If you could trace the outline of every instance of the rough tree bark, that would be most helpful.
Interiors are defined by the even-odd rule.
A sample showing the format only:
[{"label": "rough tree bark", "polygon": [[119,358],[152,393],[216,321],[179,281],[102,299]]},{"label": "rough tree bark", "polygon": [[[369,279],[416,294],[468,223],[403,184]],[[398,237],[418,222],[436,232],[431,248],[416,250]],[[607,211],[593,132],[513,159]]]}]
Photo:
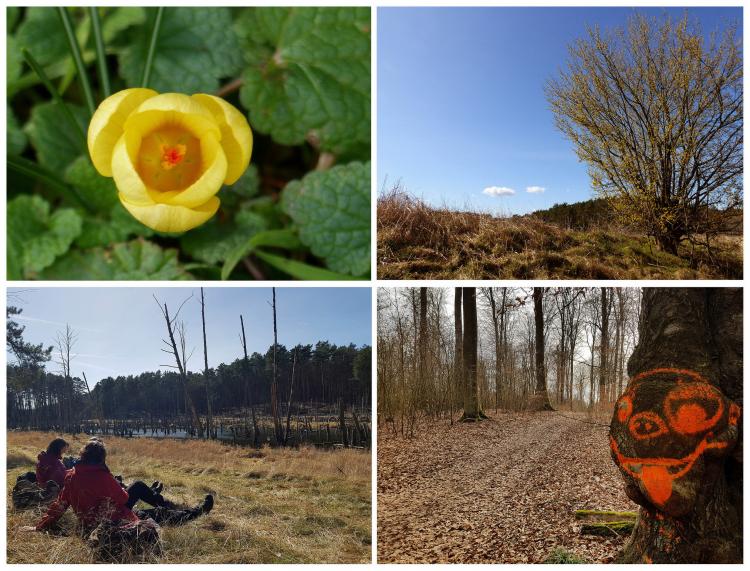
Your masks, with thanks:
[{"label": "rough tree bark", "polygon": [[528,410],[535,411],[554,410],[550,403],[546,383],[545,354],[543,300],[544,288],[540,287],[534,287],[533,294],[535,326],[535,391],[531,396],[527,405]]},{"label": "rough tree bark", "polygon": [[479,387],[477,371],[478,335],[476,300],[476,288],[470,287],[464,287],[462,294],[463,316],[464,322],[462,355],[463,353],[463,377],[464,411],[460,421],[477,421],[486,417],[481,410],[479,399]]},{"label": "rough tree bark", "polygon": [[742,459],[739,427],[742,399],[742,290],[726,288],[657,288],[644,290],[638,344],[628,363],[629,385],[617,401],[610,427],[610,443],[613,458],[625,481],[627,495],[641,507],[634,531],[618,560],[624,563],[742,563]]}]

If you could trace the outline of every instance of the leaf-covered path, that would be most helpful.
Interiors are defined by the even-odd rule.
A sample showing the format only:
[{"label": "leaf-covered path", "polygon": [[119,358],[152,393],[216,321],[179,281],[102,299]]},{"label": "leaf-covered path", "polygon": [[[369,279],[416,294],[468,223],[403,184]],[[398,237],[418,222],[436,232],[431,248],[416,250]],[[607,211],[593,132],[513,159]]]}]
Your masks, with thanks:
[{"label": "leaf-covered path", "polygon": [[586,416],[570,413],[497,413],[489,421],[449,425],[446,421],[422,423],[414,440],[401,439],[384,427],[380,429],[378,444],[378,562],[505,562],[543,562],[554,548],[563,548],[591,562],[610,562],[625,540],[582,536],[573,512],[577,509],[635,510],[637,506],[624,495],[622,480],[610,458],[606,426],[584,422]]}]

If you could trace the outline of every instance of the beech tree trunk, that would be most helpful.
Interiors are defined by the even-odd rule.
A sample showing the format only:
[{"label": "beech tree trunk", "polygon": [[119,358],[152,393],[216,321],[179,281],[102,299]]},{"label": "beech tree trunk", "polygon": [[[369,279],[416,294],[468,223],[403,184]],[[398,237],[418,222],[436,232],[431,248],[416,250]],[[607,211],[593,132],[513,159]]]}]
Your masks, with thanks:
[{"label": "beech tree trunk", "polygon": [[610,427],[610,443],[613,458],[625,481],[627,495],[641,506],[634,532],[618,558],[623,563],[742,563],[742,458],[739,426],[742,400],[742,290],[726,288],[646,288],[643,294],[638,344],[628,363],[629,385],[617,401]]},{"label": "beech tree trunk", "polygon": [[609,337],[609,308],[608,289],[603,287],[601,289],[601,340],[600,353],[599,402],[602,403],[607,400],[607,394],[606,389],[607,385],[608,371]]},{"label": "beech tree trunk", "polygon": [[533,293],[535,326],[535,390],[529,401],[527,408],[533,411],[554,410],[550,403],[546,383],[544,328],[543,300],[544,288],[540,287],[534,287]]},{"label": "beech tree trunk", "polygon": [[[454,291],[454,323],[455,327],[454,346],[454,388],[458,389],[458,393],[463,400],[464,391],[463,358],[463,339],[462,316],[462,287],[456,287]],[[456,405],[455,400],[451,404],[451,408]],[[451,413],[451,423],[452,421],[452,411]]]},{"label": "beech tree trunk", "polygon": [[464,287],[462,294],[464,327],[463,334],[463,349],[464,407],[464,412],[461,418],[462,421],[476,421],[486,417],[481,411],[479,399],[479,387],[477,371],[478,336],[476,301],[476,289],[472,287]]}]

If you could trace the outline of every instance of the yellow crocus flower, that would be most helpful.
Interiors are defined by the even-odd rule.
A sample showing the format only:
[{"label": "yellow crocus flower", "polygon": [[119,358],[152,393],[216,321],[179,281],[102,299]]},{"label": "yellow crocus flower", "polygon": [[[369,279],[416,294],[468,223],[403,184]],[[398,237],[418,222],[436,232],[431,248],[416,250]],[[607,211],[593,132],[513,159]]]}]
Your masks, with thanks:
[{"label": "yellow crocus flower", "polygon": [[216,195],[222,185],[235,183],[248,167],[253,141],[251,129],[243,114],[223,99],[207,94],[188,95],[175,93],[160,94],[147,88],[124,89],[105,99],[93,115],[88,132],[88,148],[94,166],[101,175],[113,178],[123,205],[135,218],[148,227],[161,232],[183,232],[201,225],[215,214],[220,203]]}]

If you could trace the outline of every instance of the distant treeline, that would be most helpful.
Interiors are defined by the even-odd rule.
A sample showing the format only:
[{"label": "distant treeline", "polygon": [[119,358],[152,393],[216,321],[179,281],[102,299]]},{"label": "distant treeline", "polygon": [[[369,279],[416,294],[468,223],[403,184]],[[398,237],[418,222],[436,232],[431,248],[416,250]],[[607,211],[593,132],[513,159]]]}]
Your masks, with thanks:
[{"label": "distant treeline", "polygon": [[535,211],[531,215],[546,222],[551,223],[564,228],[582,230],[603,225],[612,222],[614,218],[612,210],[606,198],[596,198],[580,202],[572,203],[557,203],[548,209]]},{"label": "distant treeline", "polygon": [[[557,203],[547,209],[532,212],[530,216],[561,227],[576,230],[586,230],[592,228],[605,226],[611,223],[617,223],[618,219],[612,206],[606,198],[597,198],[573,203]],[[714,208],[708,209],[704,208],[700,209],[703,217],[718,218],[719,222],[713,226],[723,233],[742,233],[742,220],[743,210],[736,208],[720,210]]]},{"label": "distant treeline", "polygon": [[[91,389],[86,379],[49,372],[42,366],[20,362],[7,366],[7,423],[9,428],[32,428],[44,430],[77,426],[82,420],[99,418],[114,419],[155,417],[162,418],[188,414],[179,372],[159,371],[102,379]],[[337,345],[322,341],[312,345],[299,345],[290,349],[282,345],[277,346],[278,380],[278,398],[285,412],[291,389],[293,408],[307,403],[338,404],[360,407],[369,406],[371,391],[371,350],[369,346]],[[271,399],[273,351],[272,345],[265,354],[253,353],[246,362],[243,358],[209,369],[209,394],[213,414],[253,408],[260,414],[268,411]],[[188,392],[198,413],[204,415],[209,408],[204,373],[189,372],[188,377]]]}]

